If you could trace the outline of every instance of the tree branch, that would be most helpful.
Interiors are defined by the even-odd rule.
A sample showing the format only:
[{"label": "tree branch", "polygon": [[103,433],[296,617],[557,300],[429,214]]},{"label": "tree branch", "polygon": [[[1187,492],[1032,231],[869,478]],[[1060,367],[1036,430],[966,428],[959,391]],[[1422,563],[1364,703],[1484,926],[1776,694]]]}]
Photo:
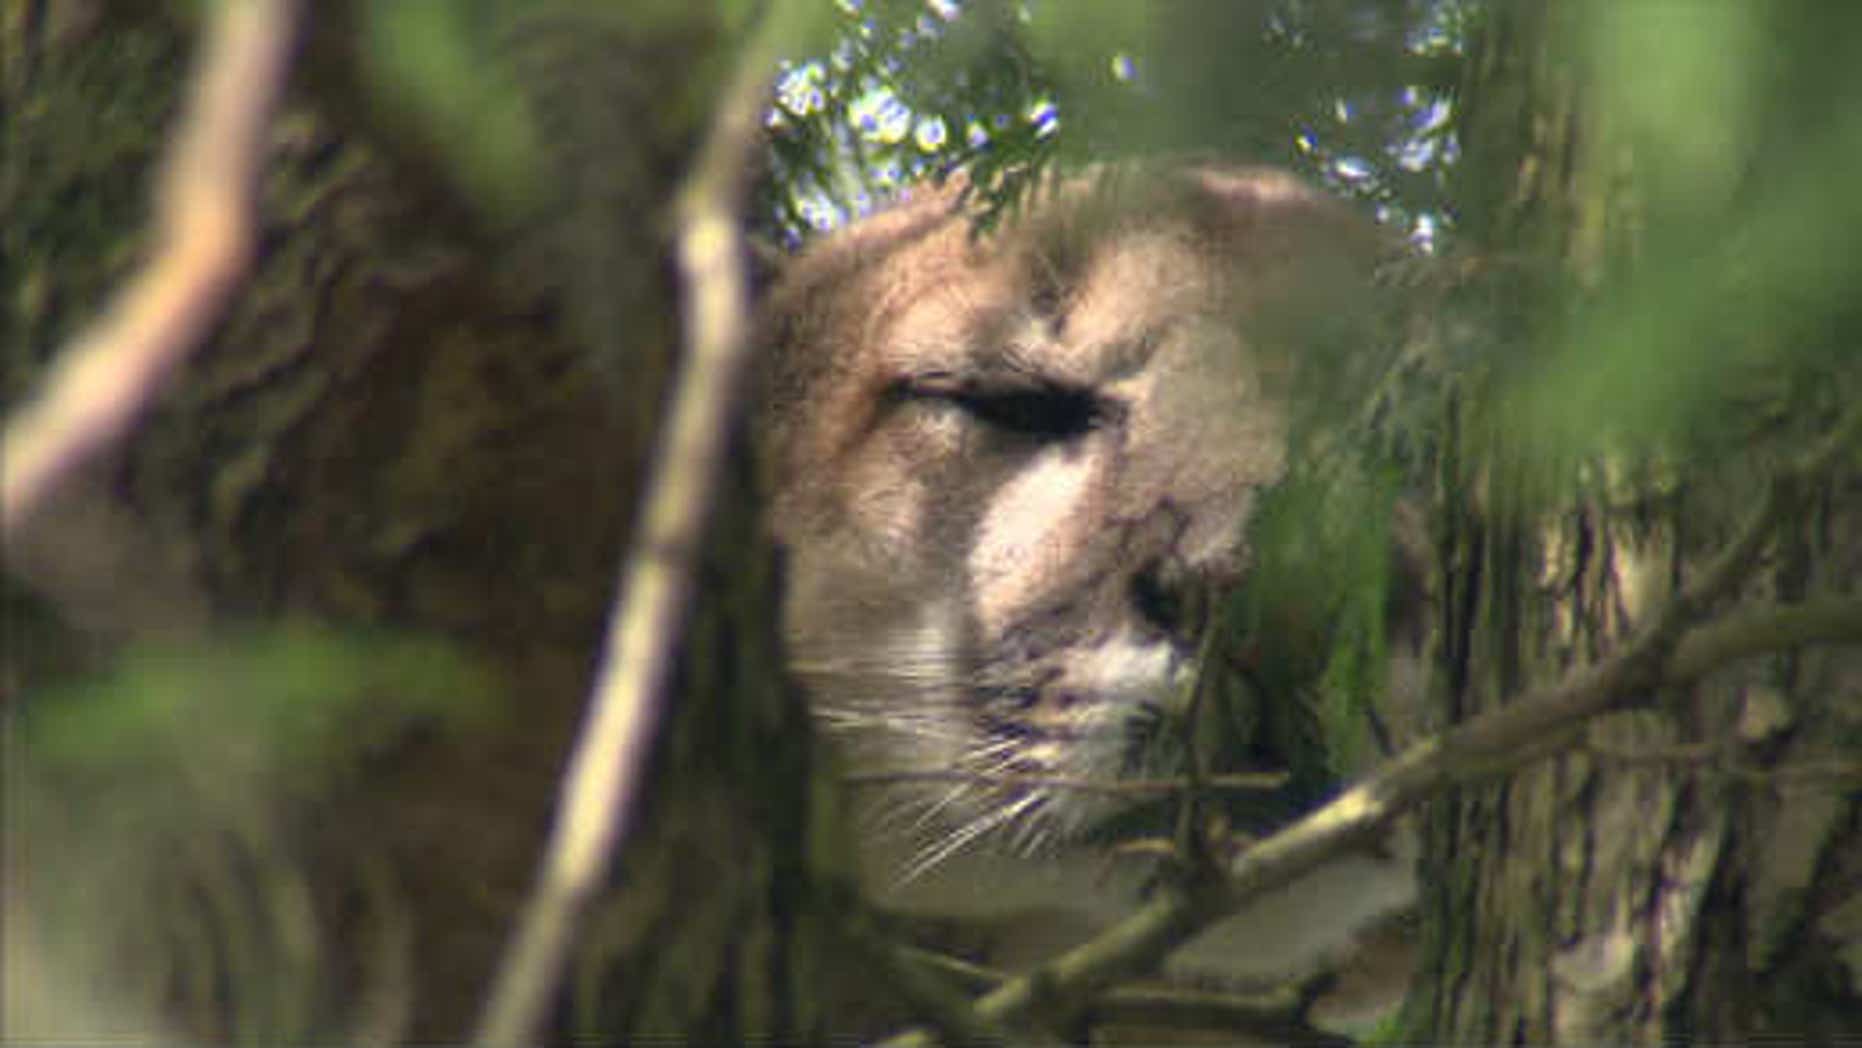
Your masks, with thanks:
[{"label": "tree branch", "polygon": [[660,714],[669,670],[691,595],[693,573],[725,454],[745,368],[750,295],[739,212],[761,132],[770,78],[801,18],[791,2],[768,11],[736,64],[706,141],[678,201],[677,257],[686,285],[686,347],[644,497],[644,514],[620,580],[618,605],[611,617],[589,709],[562,787],[559,811],[536,884],[505,956],[475,1036],[477,1045],[523,1045],[537,1042],[579,928],[607,875],[631,815]]},{"label": "tree branch", "polygon": [[1677,646],[1664,677],[1670,684],[1692,681],[1719,667],[1752,656],[1808,645],[1827,644],[1862,644],[1862,598],[1822,597],[1802,603],[1741,611],[1692,630]]},{"label": "tree branch", "polygon": [[[1310,1025],[1302,1016],[1311,996],[1311,979],[1253,992],[1215,992],[1151,986],[1120,987],[1109,991],[1091,1005],[1091,1021],[1151,1030],[1225,1030],[1265,1041],[1345,1048],[1353,1042]],[[953,957],[917,948],[896,946],[903,956],[975,992],[985,992],[1009,980],[1007,973]]]},{"label": "tree branch", "polygon": [[[1809,456],[1775,474],[1764,499],[1730,544],[1691,585],[1678,592],[1620,652],[1550,688],[1537,690],[1406,750],[1329,804],[1242,853],[1223,876],[1191,880],[1178,891],[1161,894],[1100,936],[985,994],[976,1004],[983,1017],[1005,1022],[1060,1002],[1075,1008],[1116,981],[1150,970],[1177,946],[1260,895],[1287,885],[1380,831],[1449,784],[1469,777],[1502,774],[1572,745],[1587,720],[1619,708],[1673,680],[1696,677],[1729,659],[1754,653],[1742,644],[1720,643],[1732,630],[1721,623],[1683,635],[1700,614],[1735,590],[1755,566],[1761,549],[1787,515],[1800,505],[1809,486],[1862,440],[1862,404],[1851,409]],[[922,1048],[932,1042],[919,1030],[884,1041],[884,1048]],[[1812,640],[1831,636],[1818,630]]]},{"label": "tree branch", "polygon": [[9,419],[0,448],[0,532],[15,536],[67,474],[102,450],[118,442],[143,413],[165,381],[206,334],[246,271],[253,247],[253,216],[270,117],[286,79],[297,16],[295,0],[239,0],[218,5],[187,106],[156,191],[154,256],[105,312],[61,352],[40,396]]},{"label": "tree branch", "polygon": [[[845,903],[838,907],[845,915],[837,924],[843,934],[884,975],[883,981],[902,997],[945,1044],[980,1046],[1027,1043],[1011,1036],[1005,1027],[980,1015],[964,992],[975,985],[978,970],[952,959],[905,945],[875,926],[872,916],[856,903]],[[993,985],[995,981],[984,977],[983,985]]]}]

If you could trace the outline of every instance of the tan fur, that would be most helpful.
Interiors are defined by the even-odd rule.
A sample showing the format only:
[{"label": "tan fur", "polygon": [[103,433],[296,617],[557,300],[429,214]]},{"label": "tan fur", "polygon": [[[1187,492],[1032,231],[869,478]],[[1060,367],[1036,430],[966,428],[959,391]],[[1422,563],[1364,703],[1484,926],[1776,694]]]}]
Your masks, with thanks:
[{"label": "tan fur", "polygon": [[[1361,304],[1379,237],[1344,206],[1276,171],[1181,167],[1127,174],[1111,188],[1083,180],[1065,184],[994,235],[978,237],[957,204],[960,186],[923,190],[910,202],[830,238],[795,262],[773,294],[763,322],[770,341],[762,423],[774,534],[787,553],[786,641],[821,723],[840,741],[853,774],[910,772],[1113,779],[1131,774],[1130,737],[1145,711],[1172,704],[1189,670],[1198,609],[1247,570],[1244,526],[1259,494],[1285,471],[1290,374],[1315,340],[1336,337]],[[1071,835],[1108,804],[1083,791],[946,779],[861,790],[867,876],[885,899],[936,912],[1075,911],[1083,929],[1113,915],[1126,900],[1075,853]]]}]

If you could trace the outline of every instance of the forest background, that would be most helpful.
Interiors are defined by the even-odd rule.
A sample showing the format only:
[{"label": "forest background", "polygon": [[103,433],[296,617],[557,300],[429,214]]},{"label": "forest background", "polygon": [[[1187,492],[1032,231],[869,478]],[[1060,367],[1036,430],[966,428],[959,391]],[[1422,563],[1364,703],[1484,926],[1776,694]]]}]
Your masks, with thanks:
[{"label": "forest background", "polygon": [[[1072,1032],[1124,1006],[1122,982],[1236,900],[1414,811],[1424,826],[1419,975],[1383,1039],[1433,1042],[1838,1039],[1862,1016],[1862,613],[1861,256],[1862,8],[1822,3],[1337,0],[1164,3],[292,3],[276,0],[141,5],[19,0],[5,8],[0,120],[0,397],[4,397],[5,1035],[22,1041],[107,1036],[395,1043],[404,1040],[815,1041],[882,982],[913,1021],[956,1041]],[[964,165],[991,209],[1019,207],[1049,172],[1158,156],[1213,156],[1288,166],[1350,198],[1412,245],[1387,278],[1410,308],[1366,401],[1320,422],[1308,497],[1328,527],[1281,552],[1322,627],[1297,654],[1321,772],[1359,769],[1355,788],[1203,886],[1162,897],[1115,938],[1058,958],[1036,978],[963,984],[899,951],[850,888],[824,771],[773,640],[773,571],[735,409],[760,267],[812,227],[848,221],[910,180]],[[1401,490],[1426,504],[1428,700],[1412,732],[1377,732],[1378,540],[1355,501]],[[1215,1024],[1299,1024],[1298,1000],[1218,1011]]]}]

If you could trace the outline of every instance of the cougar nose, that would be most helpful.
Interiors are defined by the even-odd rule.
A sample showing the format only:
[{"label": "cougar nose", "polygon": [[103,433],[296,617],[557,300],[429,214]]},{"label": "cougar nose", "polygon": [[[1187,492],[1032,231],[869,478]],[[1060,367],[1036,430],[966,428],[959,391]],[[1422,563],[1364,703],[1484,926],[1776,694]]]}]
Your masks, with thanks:
[{"label": "cougar nose", "polygon": [[1152,559],[1131,577],[1130,597],[1141,620],[1161,633],[1180,640],[1193,641],[1205,624],[1211,598],[1209,582],[1171,556]]}]

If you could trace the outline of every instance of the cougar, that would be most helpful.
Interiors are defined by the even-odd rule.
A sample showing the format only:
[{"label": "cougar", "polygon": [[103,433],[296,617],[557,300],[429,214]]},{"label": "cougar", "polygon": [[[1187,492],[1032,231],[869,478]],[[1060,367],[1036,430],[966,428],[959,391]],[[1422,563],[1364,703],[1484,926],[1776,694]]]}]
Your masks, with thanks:
[{"label": "cougar", "polygon": [[[908,913],[997,920],[1006,930],[997,960],[1024,961],[1104,926],[1136,903],[1142,878],[1109,859],[1092,831],[1125,804],[1101,785],[1144,774],[1160,718],[1182,703],[1206,609],[1250,570],[1246,527],[1263,494],[1287,471],[1290,392],[1304,352],[1347,334],[1383,239],[1347,206],[1278,171],[1201,166],[1074,180],[1042,194],[995,232],[976,230],[957,180],[828,237],[792,261],[767,301],[768,360],[761,423],[773,534],[785,554],[784,637],[818,723],[840,751],[857,816],[862,876],[878,901]],[[1349,939],[1361,924],[1402,905],[1413,889],[1403,854],[1341,861],[1234,918],[1188,949],[1178,965],[1242,982],[1296,974]]]}]

